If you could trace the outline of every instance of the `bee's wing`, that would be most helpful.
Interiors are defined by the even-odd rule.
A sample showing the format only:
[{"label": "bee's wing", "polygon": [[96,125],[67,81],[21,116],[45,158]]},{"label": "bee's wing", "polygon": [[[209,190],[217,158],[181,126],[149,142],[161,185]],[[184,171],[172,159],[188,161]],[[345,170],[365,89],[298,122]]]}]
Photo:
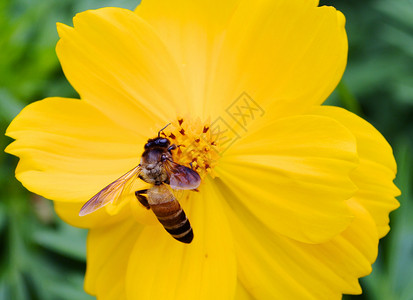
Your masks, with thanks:
[{"label": "bee's wing", "polygon": [[104,188],[84,204],[79,213],[79,216],[83,216],[91,213],[113,201],[120,197],[126,186],[130,183],[137,178],[141,170],[140,164],[134,168]]},{"label": "bee's wing", "polygon": [[172,189],[178,190],[182,189],[187,190],[196,189],[200,185],[201,181],[199,174],[195,171],[189,168],[171,161],[166,161],[164,165],[166,170],[170,177],[170,181],[169,185],[170,185]]}]

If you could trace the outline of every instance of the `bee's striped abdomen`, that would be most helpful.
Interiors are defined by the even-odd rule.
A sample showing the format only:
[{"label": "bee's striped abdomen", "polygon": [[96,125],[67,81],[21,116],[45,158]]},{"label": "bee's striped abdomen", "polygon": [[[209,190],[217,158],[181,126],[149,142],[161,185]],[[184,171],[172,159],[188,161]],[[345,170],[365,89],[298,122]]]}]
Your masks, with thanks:
[{"label": "bee's striped abdomen", "polygon": [[177,240],[184,243],[190,243],[193,239],[193,232],[189,221],[187,218],[185,213],[176,199],[165,203],[150,205],[151,208],[160,222],[164,227],[168,233]]}]

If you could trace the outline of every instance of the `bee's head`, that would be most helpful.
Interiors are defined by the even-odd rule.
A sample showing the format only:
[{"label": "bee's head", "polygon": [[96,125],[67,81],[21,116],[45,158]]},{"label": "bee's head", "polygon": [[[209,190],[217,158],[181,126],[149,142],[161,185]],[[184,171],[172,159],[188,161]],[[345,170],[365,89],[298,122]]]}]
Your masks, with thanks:
[{"label": "bee's head", "polygon": [[145,144],[144,148],[145,150],[150,148],[153,147],[160,147],[167,148],[170,146],[170,142],[167,138],[161,137],[160,136],[161,132],[172,123],[169,123],[161,129],[158,133],[158,136],[155,138],[149,139],[147,143]]},{"label": "bee's head", "polygon": [[170,145],[170,141],[166,138],[161,137],[157,137],[155,138],[149,139],[147,143],[145,144],[144,148],[145,150],[150,148],[153,147],[157,147],[168,148]]}]

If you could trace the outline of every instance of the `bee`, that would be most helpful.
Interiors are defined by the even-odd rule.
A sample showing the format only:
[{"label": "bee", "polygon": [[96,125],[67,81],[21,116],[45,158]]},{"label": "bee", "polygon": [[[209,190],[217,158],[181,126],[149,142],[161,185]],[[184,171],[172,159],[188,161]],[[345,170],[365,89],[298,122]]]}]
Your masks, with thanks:
[{"label": "bee", "polygon": [[172,156],[172,151],[178,147],[171,143],[169,139],[160,136],[160,134],[169,124],[158,132],[158,136],[148,140],[144,147],[144,151],[141,157],[140,164],[104,188],[84,204],[79,213],[80,217],[91,213],[114,201],[120,197],[127,186],[138,178],[153,185],[150,189],[139,190],[135,192],[135,196],[142,205],[148,209],[151,209],[159,221],[170,235],[177,240],[184,243],[191,243],[194,235],[189,221],[174,194],[172,190],[196,190],[201,181],[199,174],[191,168],[186,167],[174,162]]}]

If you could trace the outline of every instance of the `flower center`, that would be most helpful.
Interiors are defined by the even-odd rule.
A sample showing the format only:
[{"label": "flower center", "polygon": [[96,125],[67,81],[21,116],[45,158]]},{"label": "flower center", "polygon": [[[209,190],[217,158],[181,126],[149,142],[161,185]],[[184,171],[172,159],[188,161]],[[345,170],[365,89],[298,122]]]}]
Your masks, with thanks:
[{"label": "flower center", "polygon": [[172,124],[162,131],[161,135],[167,138],[179,148],[173,151],[173,158],[175,162],[185,166],[192,167],[203,179],[207,174],[215,178],[213,170],[216,165],[219,158],[219,146],[211,133],[210,127],[209,123],[203,123],[199,120],[193,121],[186,118],[178,118],[177,122],[172,122]]}]

